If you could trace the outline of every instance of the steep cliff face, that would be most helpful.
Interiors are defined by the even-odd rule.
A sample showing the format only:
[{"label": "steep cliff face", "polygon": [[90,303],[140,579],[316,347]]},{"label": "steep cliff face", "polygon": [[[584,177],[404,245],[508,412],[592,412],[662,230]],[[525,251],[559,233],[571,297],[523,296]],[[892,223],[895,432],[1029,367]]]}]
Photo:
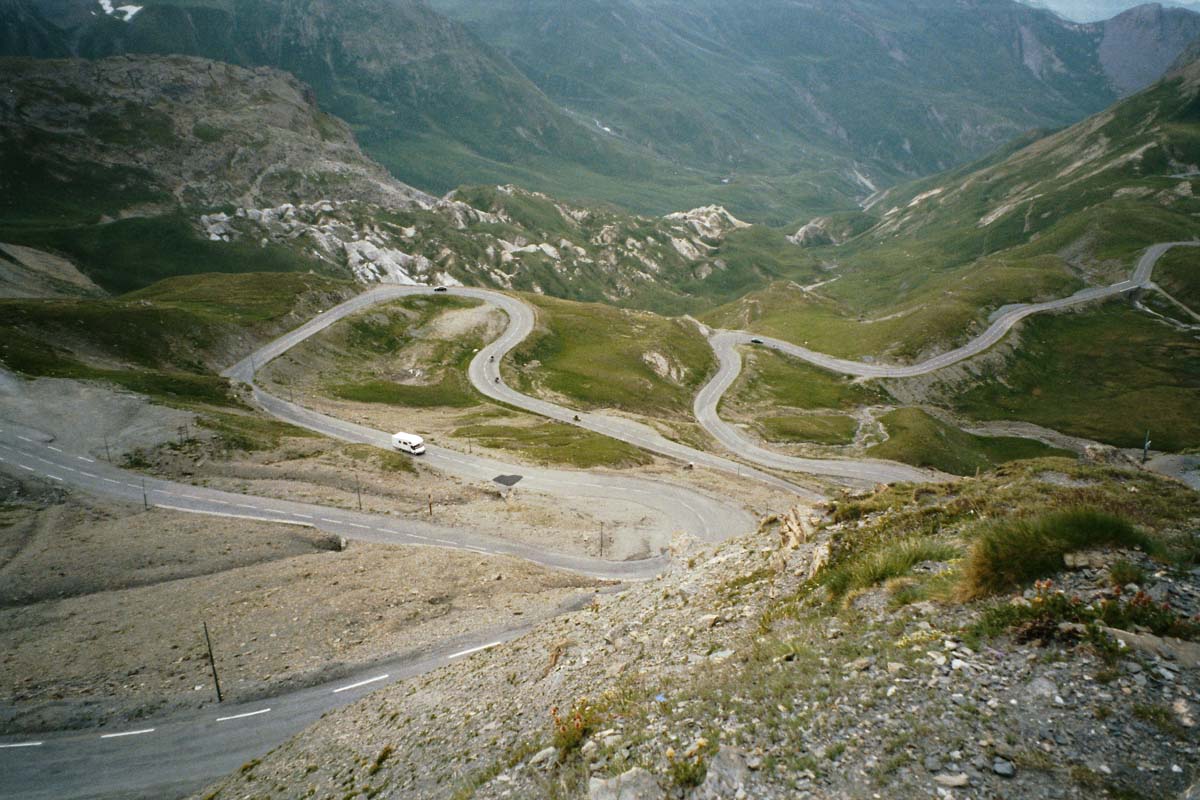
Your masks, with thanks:
[{"label": "steep cliff face", "polygon": [[1131,9],[1101,24],[1103,33],[1099,46],[1100,60],[1114,87],[1123,95],[1142,89],[1162,76],[1184,49],[1200,36],[1200,15],[1181,9],[1167,9],[1157,4],[1148,4]]}]

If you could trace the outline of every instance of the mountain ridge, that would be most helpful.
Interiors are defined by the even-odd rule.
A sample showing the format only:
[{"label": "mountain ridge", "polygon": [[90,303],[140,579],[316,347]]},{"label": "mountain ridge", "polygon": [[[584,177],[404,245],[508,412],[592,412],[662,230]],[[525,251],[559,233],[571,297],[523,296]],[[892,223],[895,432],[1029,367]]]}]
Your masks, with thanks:
[{"label": "mountain ridge", "polygon": [[[621,0],[615,4],[575,3],[566,17],[558,4],[439,0],[437,10],[417,0],[160,0],[137,11],[108,14],[90,0],[5,0],[14,21],[0,29],[0,53],[98,57],[126,52],[191,54],[251,66],[263,64],[291,71],[314,88],[324,108],[350,122],[366,151],[403,181],[438,194],[462,184],[518,184],[571,201],[609,202],[654,215],[716,202],[753,221],[782,225],[813,214],[847,210],[877,188],[969,161],[1030,128],[1065,126],[1115,99],[1099,54],[1100,33],[1011,2],[971,2],[961,7],[914,0],[795,3],[755,0],[734,13],[715,3],[684,4],[673,0]],[[1166,65],[1110,56],[1130,84]],[[470,31],[441,12],[486,9]],[[1112,33],[1109,48],[1120,55],[1127,36]],[[849,61],[830,58],[831,46],[852,55]],[[1195,19],[1171,16],[1172,25],[1191,26]],[[913,17],[929,16],[928,26],[914,26]]]}]

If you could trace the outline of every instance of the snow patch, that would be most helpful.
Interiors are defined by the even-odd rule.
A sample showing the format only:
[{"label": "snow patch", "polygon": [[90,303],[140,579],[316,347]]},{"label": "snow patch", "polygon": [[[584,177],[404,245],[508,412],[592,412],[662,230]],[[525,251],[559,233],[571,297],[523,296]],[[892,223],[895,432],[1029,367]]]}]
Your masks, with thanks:
[{"label": "snow patch", "polygon": [[143,9],[143,6],[129,5],[125,5],[114,7],[111,0],[98,0],[100,6],[106,15],[115,17],[125,22],[131,21],[135,15]]}]

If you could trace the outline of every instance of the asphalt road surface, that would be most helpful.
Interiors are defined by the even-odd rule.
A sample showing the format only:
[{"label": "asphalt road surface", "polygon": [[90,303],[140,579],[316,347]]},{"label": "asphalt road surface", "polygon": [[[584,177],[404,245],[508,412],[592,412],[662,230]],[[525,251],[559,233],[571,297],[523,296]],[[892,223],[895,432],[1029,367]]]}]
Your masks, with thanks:
[{"label": "asphalt road surface", "polygon": [[[240,706],[227,706],[111,730],[0,738],[0,797],[53,798],[173,796],[193,789],[277,745],[331,709],[383,685],[472,655],[525,632],[519,628],[463,638],[430,650],[405,654],[339,681]],[[547,566],[621,580],[647,579],[662,569],[664,559],[617,563],[563,555],[489,537],[476,531],[265,498],[258,498],[147,478],[73,451],[37,430],[0,428],[0,468],[99,494],[169,509],[311,526],[365,541],[454,548],[520,557]],[[432,466],[468,480],[484,480],[513,471],[526,475],[524,486],[541,492],[630,500],[667,515],[699,538],[711,541],[745,530],[750,520],[746,512],[684,487],[633,478],[521,467],[432,447],[426,457]],[[481,351],[469,366],[472,383],[488,397],[559,421],[580,426],[669,457],[748,476],[815,500],[819,495],[773,476],[673,442],[635,423],[572,410],[520,394],[503,383],[497,364],[533,329],[533,310],[520,300],[487,290],[453,289],[453,293],[489,302],[507,312],[511,324],[501,337]],[[716,406],[741,369],[735,346],[749,343],[751,333],[723,331],[713,337],[721,369],[696,400],[696,417],[727,447],[766,466],[869,481],[922,480],[929,474],[887,462],[791,459],[752,445],[716,416]],[[1049,302],[1016,307],[1005,312],[979,337],[963,347],[913,366],[870,365],[838,359],[778,340],[761,337],[771,347],[834,371],[866,377],[901,377],[928,373],[984,351],[1028,315],[1090,302],[1148,286],[1155,262],[1171,247],[1192,242],[1155,245],[1144,254],[1130,280]],[[358,296],[256,352],[226,374],[251,384],[257,368],[347,315],[383,301],[432,291],[421,287],[386,287]],[[340,439],[390,448],[390,434],[328,417],[274,397],[255,387],[255,397],[274,416]]]},{"label": "asphalt road surface", "polygon": [[852,376],[871,378],[903,378],[927,374],[978,355],[999,341],[1020,321],[1035,314],[1063,309],[1108,298],[1139,289],[1153,288],[1151,277],[1154,267],[1163,254],[1177,246],[1200,246],[1200,242],[1173,242],[1156,244],[1147,249],[1140,258],[1130,279],[1107,286],[1085,289],[1067,297],[1041,303],[1014,305],[995,318],[982,334],[960,347],[913,365],[893,365],[858,362],[826,355],[785,341],[743,331],[718,331],[713,334],[731,346],[751,344],[751,338],[761,339],[763,345],[831,371]]},{"label": "asphalt road surface", "polygon": [[837,373],[866,378],[903,378],[928,374],[980,354],[998,342],[1020,321],[1032,315],[1097,301],[1140,289],[1158,288],[1150,281],[1154,267],[1163,254],[1176,246],[1200,246],[1200,242],[1172,242],[1153,245],[1142,254],[1130,279],[1108,286],[1082,290],[1068,297],[1046,302],[1012,306],[997,316],[983,333],[963,346],[914,365],[870,364],[833,357],[789,342],[749,332],[720,330],[711,333],[709,340],[719,360],[719,371],[701,390],[694,401],[694,414],[700,424],[725,447],[760,465],[783,470],[809,472],[840,477],[869,476],[882,482],[936,480],[937,474],[890,462],[862,460],[839,462],[791,457],[762,448],[719,417],[718,408],[721,399],[736,380],[743,366],[738,346],[758,344]]},{"label": "asphalt road surface", "polygon": [[[433,649],[400,654],[393,659],[349,674],[337,681],[248,704],[212,707],[204,712],[170,716],[113,729],[0,737],[0,798],[157,798],[183,795],[265,753],[317,719],[323,712],[351,701],[387,683],[426,672],[524,633],[529,625],[457,638]],[[543,565],[608,579],[630,581],[651,579],[666,566],[665,557],[627,562],[611,562],[565,555],[491,537],[477,531],[301,503],[236,494],[151,478],[117,468],[90,454],[75,452],[45,433],[6,424],[0,431],[0,470],[156,508],[308,526],[367,542],[459,549],[483,554],[510,555]]]},{"label": "asphalt road surface", "polygon": [[[823,499],[821,494],[735,461],[672,442],[648,427],[626,420],[578,411],[521,394],[505,384],[498,368],[502,358],[532,332],[536,314],[526,302],[496,291],[452,286],[444,293],[479,300],[502,310],[510,322],[501,336],[478,352],[468,368],[469,379],[478,391],[491,399],[567,424],[574,425],[685,463],[693,464],[747,477],[814,502]],[[494,461],[427,444],[426,463],[450,474],[469,479],[500,474],[495,470],[516,471],[527,476],[521,485],[553,493],[594,496],[595,486],[604,485],[602,492],[611,493],[614,486],[646,500],[653,494],[662,498],[661,510],[673,509],[683,490],[665,483],[631,478],[619,478],[568,471],[506,466]],[[422,295],[436,296],[431,286],[388,286],[370,290],[326,311],[313,320],[248,356],[224,374],[250,384],[257,369],[341,319],[370,307],[404,297]],[[390,434],[354,426],[283,401],[256,387],[256,397],[267,411],[284,420],[329,436],[390,447]],[[700,516],[716,525],[716,530],[703,530],[705,523],[692,533],[707,541],[726,537],[730,520],[711,514],[715,507]],[[684,505],[698,505],[695,500],[687,500]],[[641,495],[631,488],[641,487]]]}]

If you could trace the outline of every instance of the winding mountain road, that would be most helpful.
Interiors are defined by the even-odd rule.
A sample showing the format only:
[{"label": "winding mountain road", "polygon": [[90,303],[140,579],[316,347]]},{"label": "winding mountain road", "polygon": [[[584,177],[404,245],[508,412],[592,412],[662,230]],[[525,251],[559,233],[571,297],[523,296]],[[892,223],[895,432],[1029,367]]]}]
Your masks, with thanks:
[{"label": "winding mountain road", "polygon": [[1196,240],[1154,244],[1142,254],[1130,278],[1108,286],[1085,289],[1067,297],[1039,303],[1014,305],[995,318],[983,333],[962,346],[913,365],[894,365],[867,363],[834,357],[778,339],[742,331],[715,331],[713,338],[720,340],[722,346],[748,345],[755,338],[760,339],[765,346],[836,373],[865,378],[904,378],[928,374],[980,354],[998,342],[1019,322],[1033,315],[1098,301],[1139,289],[1155,289],[1151,278],[1155,265],[1164,254],[1175,247],[1191,247],[1200,246]]},{"label": "winding mountain road", "polygon": [[[502,310],[509,319],[504,333],[477,353],[467,371],[474,388],[490,399],[564,423],[574,425],[667,457],[746,477],[815,503],[824,497],[811,490],[725,458],[670,441],[653,430],[635,422],[577,411],[522,394],[505,384],[498,368],[503,358],[532,332],[536,320],[533,308],[520,299],[491,290],[451,287],[444,294],[478,300]],[[662,482],[593,473],[507,465],[427,443],[425,462],[436,469],[469,480],[486,480],[503,472],[516,471],[526,476],[521,486],[556,494],[612,498],[633,497],[671,516],[679,516],[682,510],[692,513],[685,529],[702,540],[713,541],[726,538],[732,522],[744,528],[749,518],[729,516],[729,504],[717,502],[686,489]],[[253,385],[255,371],[295,346],[346,317],[376,305],[411,296],[438,296],[430,286],[385,286],[367,291],[324,312],[318,317],[243,359],[224,373],[228,377]],[[255,397],[265,410],[278,418],[328,436],[390,448],[390,433],[368,429],[289,403],[255,386]]]},{"label": "winding mountain road", "polygon": [[[389,682],[424,672],[520,635],[528,627],[473,635],[424,652],[404,654],[367,672],[263,701],[152,721],[120,730],[58,733],[35,737],[0,737],[0,796],[36,798],[163,796],[191,789],[285,740],[328,710]],[[616,563],[559,554],[463,528],[224,492],[140,476],[69,449],[42,432],[5,424],[0,430],[0,468],[108,496],[162,508],[310,526],[365,541],[459,548],[474,552],[519,557],[542,565],[618,580],[649,579],[664,567],[665,558]],[[753,521],[744,510],[683,486],[629,477],[521,467],[431,446],[425,458],[431,467],[476,482],[519,469],[528,488],[546,493],[637,503],[674,521],[701,540],[716,541],[747,529]],[[486,290],[459,288],[450,291],[500,307],[510,319],[504,334],[479,352],[468,369],[471,381],[481,393],[497,401],[626,442],[662,455],[745,476],[815,501],[820,495],[767,473],[668,440],[644,426],[602,415],[581,413],[519,393],[507,386],[499,372],[499,361],[533,330],[534,310],[516,298]],[[863,481],[929,480],[930,473],[890,462],[791,458],[757,446],[719,418],[716,407],[741,370],[737,346],[750,343],[753,333],[717,330],[711,337],[721,368],[694,401],[696,417],[725,447],[764,466]],[[903,377],[926,374],[983,352],[1027,316],[1107,298],[1139,288],[1153,288],[1150,277],[1161,254],[1176,246],[1195,246],[1195,241],[1154,245],[1142,256],[1131,278],[1108,287],[1085,290],[1063,299],[1007,309],[981,335],[962,347],[910,367],[868,364],[839,359],[779,340],[760,336],[765,345],[829,370],[859,377]],[[381,302],[433,291],[427,288],[389,286],[358,295],[263,348],[225,372],[230,378],[251,384],[257,402],[276,417],[335,438],[390,448],[390,434],[327,416],[277,398],[253,384],[257,369],[340,319]]]},{"label": "winding mountain road", "polygon": [[778,339],[743,331],[716,330],[708,338],[718,358],[719,371],[697,394],[692,410],[699,423],[724,446],[761,465],[782,470],[851,477],[862,467],[863,473],[884,482],[932,480],[931,473],[891,462],[861,460],[843,462],[793,457],[762,448],[720,417],[718,411],[720,400],[740,375],[742,360],[737,347],[754,344],[772,349],[836,373],[865,378],[903,378],[924,375],[963,361],[983,352],[998,342],[1019,322],[1030,316],[1102,300],[1136,290],[1157,288],[1151,279],[1155,265],[1171,248],[1200,246],[1200,242],[1183,241],[1154,244],[1141,255],[1130,278],[1108,286],[1086,289],[1064,298],[1038,303],[1012,306],[996,317],[983,333],[962,346],[913,365],[870,364],[838,358]]}]

